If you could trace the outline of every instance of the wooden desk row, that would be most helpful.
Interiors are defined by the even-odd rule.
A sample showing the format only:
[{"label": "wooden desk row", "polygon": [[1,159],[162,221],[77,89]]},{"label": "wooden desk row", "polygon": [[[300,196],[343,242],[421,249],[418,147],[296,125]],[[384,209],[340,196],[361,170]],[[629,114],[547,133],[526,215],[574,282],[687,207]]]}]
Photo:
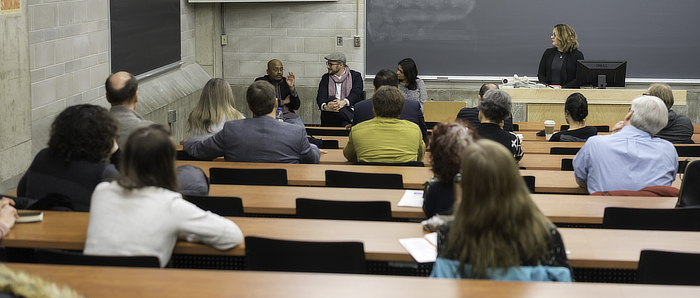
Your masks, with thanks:
[{"label": "wooden desk row", "polygon": [[[426,167],[369,166],[314,164],[285,164],[259,163],[192,161],[176,161],[176,166],[188,164],[201,168],[208,175],[209,169],[213,167],[228,168],[251,169],[269,168],[286,169],[289,185],[296,186],[325,186],[325,170],[331,170],[372,173],[394,173],[403,175],[404,189],[421,189],[422,185],[431,178],[433,174],[430,168]],[[536,192],[543,193],[572,193],[587,194],[587,190],[577,185],[572,172],[533,170],[521,170],[521,176],[536,176]],[[680,188],[680,180],[676,180],[673,185]]]},{"label": "wooden desk row", "polygon": [[[317,220],[241,217],[232,217],[231,219],[240,227],[244,235],[303,241],[358,241],[364,243],[366,259],[376,261],[406,261],[413,262],[412,258],[400,244],[398,239],[422,237],[425,233],[419,223],[376,222],[362,221]],[[700,253],[700,233],[694,232],[646,231],[629,230],[583,229],[559,228],[566,248],[569,252],[568,257],[573,267],[635,269],[642,249],[650,249],[695,253]],[[46,248],[76,250],[84,250],[89,214],[84,212],[68,212],[44,211],[44,221],[37,223],[17,224],[0,242],[2,246],[20,248]],[[174,254],[245,256],[245,243],[230,250],[220,251],[205,245],[180,241],[175,245]]]},{"label": "wooden desk row", "polygon": [[7,264],[11,269],[40,276],[59,285],[68,285],[86,297],[101,297],[105,298],[120,297],[144,298],[157,297],[187,298],[196,297],[274,297],[307,298],[336,297],[340,298],[383,297],[423,298],[428,297],[454,298],[461,297],[537,297],[550,298],[560,297],[581,298],[585,297],[610,298],[633,297],[639,298],[654,297],[675,297],[680,298],[700,296],[700,287],[615,284],[523,282],[510,282],[463,279],[435,279],[420,277],[409,277],[366,275],[268,272],[177,269],[131,268],[25,264]]},{"label": "wooden desk row", "polygon": [[[245,213],[263,214],[296,215],[296,198],[303,198],[342,201],[389,201],[392,209],[392,216],[396,218],[409,218],[422,219],[426,218],[421,208],[413,207],[400,207],[398,204],[405,191],[388,189],[336,188],[325,187],[321,188],[282,186],[275,187],[263,186],[229,185],[211,185],[210,196],[232,196],[241,198]],[[652,208],[674,208],[677,200],[675,197],[612,197],[590,196],[534,194],[532,198],[542,212],[552,221],[556,223],[572,223],[601,224],[605,207]]]}]

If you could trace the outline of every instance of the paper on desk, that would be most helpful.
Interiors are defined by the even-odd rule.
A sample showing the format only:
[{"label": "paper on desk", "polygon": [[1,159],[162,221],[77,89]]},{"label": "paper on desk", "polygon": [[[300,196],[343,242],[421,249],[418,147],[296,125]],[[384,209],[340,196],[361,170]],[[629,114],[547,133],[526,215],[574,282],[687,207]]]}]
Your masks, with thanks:
[{"label": "paper on desk", "polygon": [[406,190],[400,201],[399,200],[398,206],[409,207],[422,207],[423,205],[423,191],[413,190]]},{"label": "paper on desk", "polygon": [[437,247],[437,239],[438,233],[436,232],[432,232],[434,233],[431,233],[424,235],[424,238],[429,241],[432,245]]},{"label": "paper on desk", "polygon": [[437,248],[430,243],[426,238],[406,238],[402,239],[398,239],[400,243],[418,263],[422,263],[435,262],[437,257]]}]

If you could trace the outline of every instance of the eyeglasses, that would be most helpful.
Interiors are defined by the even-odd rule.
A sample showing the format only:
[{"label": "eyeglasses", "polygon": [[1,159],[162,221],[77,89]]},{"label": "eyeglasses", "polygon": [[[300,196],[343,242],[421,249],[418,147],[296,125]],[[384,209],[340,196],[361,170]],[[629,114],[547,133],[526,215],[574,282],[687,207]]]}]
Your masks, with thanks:
[{"label": "eyeglasses", "polygon": [[326,62],[326,65],[329,66],[335,66],[340,64],[341,63],[336,63]]},{"label": "eyeglasses", "polygon": [[643,96],[650,96],[650,94],[645,92],[646,93],[642,93]]}]

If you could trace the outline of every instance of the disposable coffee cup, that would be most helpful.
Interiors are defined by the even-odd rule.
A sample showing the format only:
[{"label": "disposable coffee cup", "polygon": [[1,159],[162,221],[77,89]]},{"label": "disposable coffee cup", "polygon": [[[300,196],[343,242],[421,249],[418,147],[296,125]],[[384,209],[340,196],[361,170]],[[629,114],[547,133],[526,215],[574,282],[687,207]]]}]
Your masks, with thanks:
[{"label": "disposable coffee cup", "polygon": [[554,133],[555,121],[551,120],[546,120],[545,122],[544,120],[545,130],[545,135],[547,140],[549,140],[553,134]]}]

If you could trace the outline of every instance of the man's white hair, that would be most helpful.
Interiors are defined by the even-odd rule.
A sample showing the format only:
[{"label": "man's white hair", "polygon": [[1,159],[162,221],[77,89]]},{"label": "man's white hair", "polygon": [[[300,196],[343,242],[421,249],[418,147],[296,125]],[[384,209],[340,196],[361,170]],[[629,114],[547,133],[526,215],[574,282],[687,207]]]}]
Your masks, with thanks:
[{"label": "man's white hair", "polygon": [[668,119],[668,109],[662,100],[654,96],[643,96],[633,100],[631,104],[631,109],[633,113],[630,120],[632,125],[637,128],[648,133],[653,136],[666,126]]}]

